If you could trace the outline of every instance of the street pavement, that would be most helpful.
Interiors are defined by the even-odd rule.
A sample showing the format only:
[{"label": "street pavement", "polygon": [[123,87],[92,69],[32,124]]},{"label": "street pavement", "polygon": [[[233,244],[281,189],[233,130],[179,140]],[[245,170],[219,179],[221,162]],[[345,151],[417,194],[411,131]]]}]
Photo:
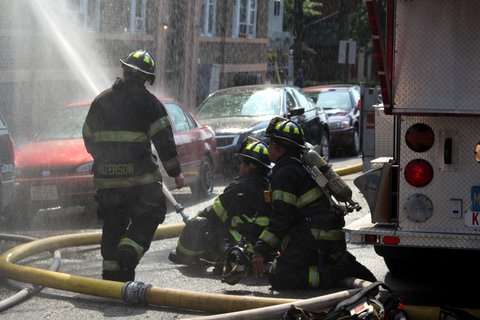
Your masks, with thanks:
[{"label": "street pavement", "polygon": [[[304,299],[331,293],[340,289],[327,291],[313,290],[300,291],[296,290],[273,292],[265,279],[245,278],[233,286],[221,282],[218,276],[213,273],[211,268],[186,267],[171,263],[168,259],[168,253],[175,247],[177,238],[154,241],[137,268],[136,280],[164,289],[169,288],[183,290],[190,293],[209,293],[243,297],[266,297]],[[143,306],[134,306],[118,300],[51,288],[46,288],[27,300],[8,309],[0,312],[1,320],[36,319],[97,319],[112,318],[135,319],[189,319],[208,314],[200,311],[179,310],[155,305]],[[100,231],[100,222],[86,216],[81,207],[72,209],[47,212],[36,218],[33,230],[7,230],[3,227],[0,232],[19,234],[40,238],[57,235]],[[101,259],[98,245],[61,249],[62,261],[59,272],[96,279],[101,279]],[[374,273],[378,280],[386,282],[394,288],[403,288],[400,280],[391,277],[382,259],[376,255],[372,247],[349,244],[349,250]],[[219,181],[215,188],[213,197],[201,202],[194,202],[187,188],[172,192],[176,200],[185,207],[186,213],[193,215],[211,203],[216,195],[220,194],[226,185],[227,181]],[[369,213],[367,204],[353,184],[353,180],[359,173],[356,173],[342,177],[353,190],[353,199],[359,202],[363,209],[359,212],[350,213],[346,218],[347,224]],[[4,299],[16,293],[24,284],[3,279],[0,283],[0,299]],[[25,258],[21,263],[47,269],[51,261],[49,253]],[[361,163],[361,158],[333,159],[331,162],[334,168],[346,167]],[[401,292],[418,291],[430,295],[431,283],[422,284],[407,282],[409,287]],[[164,225],[183,223],[180,217],[170,206]],[[4,243],[4,247],[12,244]]]}]

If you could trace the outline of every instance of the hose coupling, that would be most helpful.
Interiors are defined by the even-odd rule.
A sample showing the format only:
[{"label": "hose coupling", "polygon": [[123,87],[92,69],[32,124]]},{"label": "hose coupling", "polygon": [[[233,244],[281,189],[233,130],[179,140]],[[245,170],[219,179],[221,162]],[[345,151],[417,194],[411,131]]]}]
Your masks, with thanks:
[{"label": "hose coupling", "polygon": [[130,281],[126,282],[122,288],[122,300],[128,303],[139,305],[147,305],[147,302],[145,300],[145,294],[148,288],[150,288],[152,285],[141,282]]}]

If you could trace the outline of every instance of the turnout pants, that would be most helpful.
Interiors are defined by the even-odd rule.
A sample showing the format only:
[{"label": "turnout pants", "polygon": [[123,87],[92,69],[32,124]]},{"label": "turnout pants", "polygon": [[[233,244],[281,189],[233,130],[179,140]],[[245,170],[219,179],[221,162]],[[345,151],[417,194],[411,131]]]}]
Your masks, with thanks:
[{"label": "turnout pants", "polygon": [[97,191],[97,200],[99,204],[99,209],[104,220],[101,244],[101,252],[103,259],[103,279],[118,281],[134,281],[135,275],[135,269],[143,255],[149,248],[157,227],[165,220],[166,208],[165,197],[163,193],[161,183],[155,183],[147,185],[124,188],[102,189]]},{"label": "turnout pants", "polygon": [[283,251],[274,263],[271,273],[268,276],[273,289],[313,289],[317,288],[324,289],[333,287],[338,284],[338,281],[348,277],[353,277],[373,282],[377,281],[375,277],[367,268],[357,261],[355,257],[346,250],[346,245],[344,241],[307,241],[299,239],[292,239],[288,243]]}]

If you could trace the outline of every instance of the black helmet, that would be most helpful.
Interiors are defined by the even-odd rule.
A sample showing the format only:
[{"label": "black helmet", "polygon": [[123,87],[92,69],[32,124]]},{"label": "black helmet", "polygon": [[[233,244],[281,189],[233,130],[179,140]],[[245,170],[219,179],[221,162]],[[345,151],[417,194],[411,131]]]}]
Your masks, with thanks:
[{"label": "black helmet", "polygon": [[247,276],[249,271],[251,267],[251,261],[250,256],[245,248],[241,245],[235,245],[227,250],[225,254],[225,259],[223,268],[223,272],[221,280],[222,283],[226,283],[230,285],[234,285],[238,283],[241,279]]},{"label": "black helmet", "polygon": [[151,76],[151,84],[153,84],[155,77],[155,61],[151,55],[147,51],[143,50],[138,50],[131,53],[127,56],[125,60],[119,59],[123,66],[130,67],[134,71],[138,71],[144,74]]},{"label": "black helmet", "polygon": [[275,117],[270,121],[269,125],[266,130],[265,135],[266,137],[287,141],[291,143],[300,148],[305,148],[305,144],[304,133],[301,127],[295,122],[291,120],[285,118],[279,117]]},{"label": "black helmet", "polygon": [[241,152],[237,154],[239,157],[243,157],[251,159],[267,168],[271,168],[271,162],[268,155],[268,148],[266,144],[252,137],[247,137],[243,142],[241,148]]}]

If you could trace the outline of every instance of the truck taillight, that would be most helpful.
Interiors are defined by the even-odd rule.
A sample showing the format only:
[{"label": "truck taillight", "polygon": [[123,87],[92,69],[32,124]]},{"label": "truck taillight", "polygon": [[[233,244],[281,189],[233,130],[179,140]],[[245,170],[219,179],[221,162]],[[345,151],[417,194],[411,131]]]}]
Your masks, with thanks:
[{"label": "truck taillight", "polygon": [[404,173],[405,178],[407,182],[411,185],[415,187],[423,187],[427,185],[432,181],[434,172],[432,166],[428,161],[421,159],[415,159],[410,161],[405,168]]},{"label": "truck taillight", "polygon": [[395,236],[384,236],[382,240],[383,243],[387,245],[398,245],[400,242],[400,238]]},{"label": "truck taillight", "polygon": [[424,152],[428,150],[433,146],[435,137],[434,132],[431,127],[426,124],[422,123],[416,123],[409,127],[405,135],[405,141],[408,147],[412,150],[416,152]]}]

